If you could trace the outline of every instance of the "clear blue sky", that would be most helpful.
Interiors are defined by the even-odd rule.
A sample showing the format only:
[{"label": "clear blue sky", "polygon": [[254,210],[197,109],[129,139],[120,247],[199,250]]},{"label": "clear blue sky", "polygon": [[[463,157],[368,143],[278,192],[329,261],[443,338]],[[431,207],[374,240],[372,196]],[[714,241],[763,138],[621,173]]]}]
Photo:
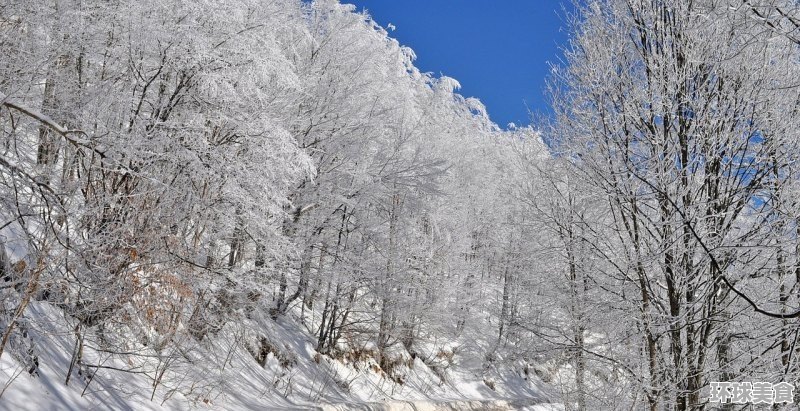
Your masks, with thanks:
[{"label": "clear blue sky", "polygon": [[414,50],[417,56],[416,64],[422,71],[445,75],[457,79],[462,86],[460,93],[468,97],[477,97],[485,104],[492,119],[503,128],[510,121],[522,126],[530,123],[528,110],[548,114],[544,88],[549,69],[548,62],[557,62],[567,41],[565,9],[572,13],[571,0],[340,0],[355,5],[359,11],[366,9],[378,23],[385,27],[390,23],[397,28],[389,34]]}]

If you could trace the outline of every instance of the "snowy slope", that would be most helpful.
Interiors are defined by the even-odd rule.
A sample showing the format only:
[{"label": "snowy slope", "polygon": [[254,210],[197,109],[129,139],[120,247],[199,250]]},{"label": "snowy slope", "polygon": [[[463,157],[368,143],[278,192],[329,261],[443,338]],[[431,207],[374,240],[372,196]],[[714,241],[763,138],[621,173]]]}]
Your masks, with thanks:
[{"label": "snowy slope", "polygon": [[[268,336],[272,349],[262,367],[245,348],[252,336],[244,327],[228,327],[214,337],[189,348],[179,356],[161,355],[143,345],[129,340],[128,353],[104,353],[95,346],[96,334],[84,337],[84,367],[76,367],[67,386],[65,381],[76,342],[74,331],[58,309],[45,302],[32,303],[26,314],[27,324],[48,324],[47,328],[27,328],[38,365],[35,375],[29,374],[23,362],[6,351],[0,361],[0,381],[3,391],[0,400],[0,410],[122,410],[259,409],[390,410],[467,410],[488,409],[501,410],[522,409],[533,410],[562,409],[549,403],[540,382],[528,379],[510,370],[495,372],[490,389],[481,373],[465,365],[470,362],[454,354],[452,366],[443,372],[431,370],[431,359],[415,358],[393,375],[405,375],[401,384],[379,371],[371,358],[349,361],[316,354],[309,334],[292,320],[273,321],[269,319],[254,320],[247,326],[259,330],[259,336]],[[169,366],[154,391],[154,380],[166,362]]]}]

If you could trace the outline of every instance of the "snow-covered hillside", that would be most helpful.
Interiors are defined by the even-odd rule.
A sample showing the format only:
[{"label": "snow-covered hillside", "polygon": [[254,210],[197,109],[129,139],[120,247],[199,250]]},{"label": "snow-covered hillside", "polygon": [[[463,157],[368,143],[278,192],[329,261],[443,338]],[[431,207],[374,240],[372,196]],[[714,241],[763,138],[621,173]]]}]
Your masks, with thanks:
[{"label": "snow-covered hillside", "polygon": [[[418,70],[413,50],[403,46],[367,14],[337,0],[0,0],[0,409],[359,409],[700,410],[712,408],[709,386],[716,382],[780,383],[800,391],[800,92],[800,13],[796,0],[684,1],[604,0],[578,1],[563,65],[552,67],[552,118],[535,127],[499,129],[478,99],[460,95],[458,80]],[[793,408],[783,391],[775,408]]]},{"label": "snow-covered hillside", "polygon": [[[0,377],[5,383],[0,408],[12,410],[127,410],[254,409],[393,410],[475,410],[494,409],[558,410],[560,406],[548,403],[554,398],[536,377],[514,369],[495,370],[475,369],[469,365],[469,358],[457,353],[460,346],[452,342],[435,347],[440,358],[432,351],[412,359],[407,352],[397,354],[407,358],[389,377],[368,353],[362,353],[360,358],[332,358],[316,352],[310,335],[291,320],[274,322],[270,319],[251,321],[241,328],[228,327],[204,343],[182,346],[183,352],[157,352],[135,341],[123,345],[131,354],[102,352],[102,345],[93,334],[84,336],[83,358],[67,384],[65,380],[75,346],[74,334],[59,310],[46,303],[34,303],[29,306],[25,321],[27,338],[38,365],[34,374],[29,374],[22,362],[11,356],[4,354],[0,367]],[[270,337],[266,357],[260,357],[247,348],[256,335]],[[159,371],[165,365],[169,366],[163,374]]]},{"label": "snow-covered hillside", "polygon": [[548,152],[533,129],[499,130],[479,100],[458,95],[458,81],[418,71],[413,55],[367,15],[335,0],[130,1],[60,0],[53,2],[2,2],[0,10],[0,192],[0,409],[260,409],[327,405],[335,409],[396,407],[513,408],[555,400],[531,370],[558,351],[541,354],[527,344],[534,335],[522,326],[538,310],[526,302],[526,261],[518,257],[521,234],[509,171],[520,147],[545,159]]}]

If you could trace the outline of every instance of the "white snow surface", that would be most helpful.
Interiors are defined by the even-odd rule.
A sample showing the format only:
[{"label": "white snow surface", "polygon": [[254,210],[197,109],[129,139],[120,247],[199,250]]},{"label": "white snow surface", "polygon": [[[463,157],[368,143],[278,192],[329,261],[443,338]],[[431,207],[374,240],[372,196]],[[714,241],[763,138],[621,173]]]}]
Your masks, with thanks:
[{"label": "white snow surface", "polygon": [[[563,406],[555,403],[555,396],[535,376],[525,376],[512,370],[503,371],[479,369],[456,353],[449,368],[434,373],[435,359],[418,357],[397,371],[405,377],[401,385],[378,370],[373,360],[353,362],[317,355],[311,335],[292,319],[278,320],[262,319],[246,325],[269,337],[271,345],[279,347],[280,359],[271,352],[262,368],[240,342],[247,339],[248,333],[243,327],[228,327],[213,337],[191,346],[181,356],[162,355],[130,338],[126,342],[127,353],[105,354],[96,350],[97,344],[87,334],[84,352],[84,376],[74,370],[67,386],[65,380],[76,342],[72,324],[60,310],[44,302],[34,302],[29,306],[25,316],[38,360],[38,376],[30,375],[25,367],[6,350],[0,359],[0,410],[187,410],[202,409],[225,410],[463,410],[562,410]],[[154,377],[165,361],[173,361],[154,391]],[[453,348],[454,343],[446,343],[437,348],[441,352]],[[405,351],[399,355],[411,356]]]}]

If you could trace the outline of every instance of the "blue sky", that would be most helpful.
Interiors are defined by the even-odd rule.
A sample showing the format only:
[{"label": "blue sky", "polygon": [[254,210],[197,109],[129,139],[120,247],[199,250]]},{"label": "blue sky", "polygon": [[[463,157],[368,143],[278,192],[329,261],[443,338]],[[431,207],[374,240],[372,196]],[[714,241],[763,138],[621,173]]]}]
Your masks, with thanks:
[{"label": "blue sky", "polygon": [[414,50],[417,56],[416,65],[423,71],[446,75],[456,79],[462,84],[461,95],[478,98],[485,104],[492,119],[503,128],[510,122],[520,125],[530,124],[528,110],[548,114],[548,109],[544,93],[545,81],[549,71],[548,61],[553,62],[558,60],[567,41],[566,20],[563,6],[572,11],[571,0],[507,0],[501,1],[479,0],[340,0],[356,5],[358,10],[367,9],[376,21],[385,27],[390,23],[397,28],[389,34]]}]

